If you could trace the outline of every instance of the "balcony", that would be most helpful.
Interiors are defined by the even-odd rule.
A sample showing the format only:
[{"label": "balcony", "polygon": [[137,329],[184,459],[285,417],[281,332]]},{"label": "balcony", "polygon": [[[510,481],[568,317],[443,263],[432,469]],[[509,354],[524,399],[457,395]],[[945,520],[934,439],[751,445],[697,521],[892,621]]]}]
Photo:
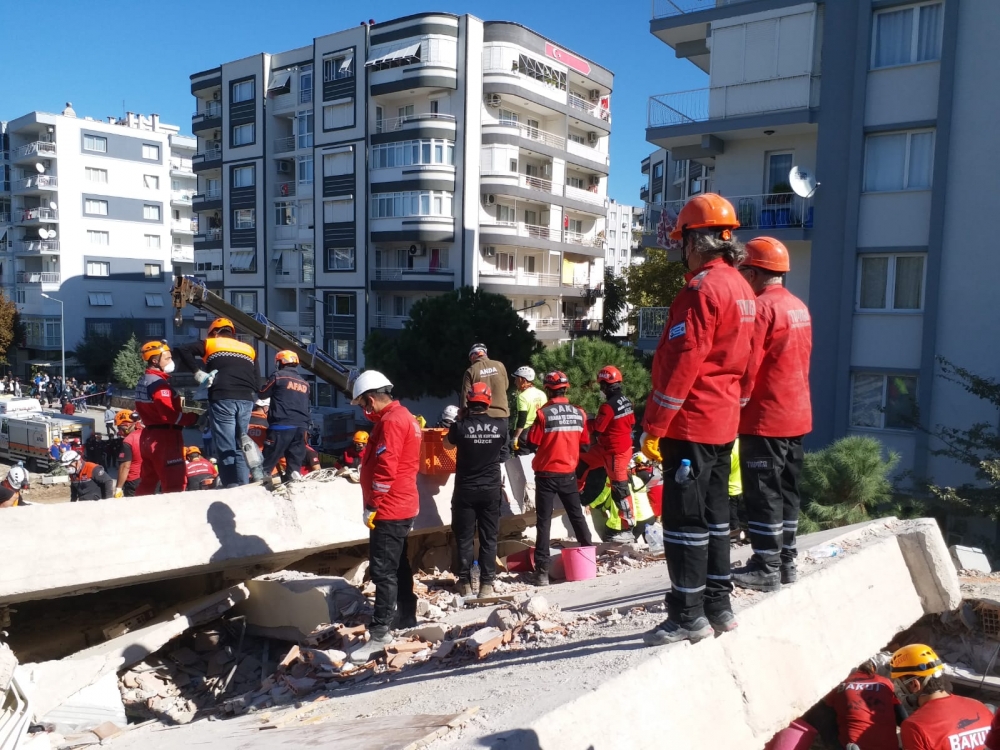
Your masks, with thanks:
[{"label": "balcony", "polygon": [[194,212],[213,210],[221,208],[222,204],[222,193],[221,189],[217,188],[211,190],[207,190],[201,193],[194,193],[191,204]]},{"label": "balcony", "polygon": [[212,242],[221,241],[223,237],[223,232],[222,228],[211,228],[205,230],[202,234],[195,235],[195,242],[203,241],[206,242]]},{"label": "balcony", "polygon": [[759,195],[727,197],[736,210],[741,229],[811,229],[813,225],[813,198],[804,198],[792,193],[773,193]]},{"label": "balcony", "polygon": [[606,209],[608,202],[607,196],[599,194],[596,186],[592,186],[590,189],[586,190],[567,185],[563,188],[565,197],[584,202],[593,204]]},{"label": "balcony", "polygon": [[13,243],[12,251],[17,255],[27,255],[52,254],[60,252],[60,244],[58,240],[20,240]]},{"label": "balcony", "polygon": [[294,197],[296,194],[296,189],[297,183],[294,181],[287,181],[283,182],[279,182],[275,184],[274,193],[274,197],[280,198],[289,197]]},{"label": "balcony", "polygon": [[489,127],[496,127],[515,132],[522,138],[555,148],[561,150],[566,150],[566,139],[562,137],[535,127],[530,127],[520,123],[500,120],[498,123],[483,123]]},{"label": "balcony", "polygon": [[[483,169],[481,173],[484,188],[494,189],[502,193],[504,186],[510,187],[514,186],[548,195],[558,194],[562,193],[562,186],[553,184],[551,180],[509,171]],[[544,198],[539,197],[538,200],[544,203],[551,203]]]},{"label": "balcony", "polygon": [[193,190],[171,190],[171,205],[178,206],[191,206],[193,201],[194,194],[195,194]]},{"label": "balcony", "polygon": [[21,225],[34,225],[57,222],[58,220],[58,210],[50,208],[35,207],[19,210],[14,212],[14,222]]},{"label": "balcony", "polygon": [[197,219],[180,219],[171,221],[171,232],[175,234],[190,235],[194,235],[198,230],[198,223]]},{"label": "balcony", "polygon": [[643,174],[648,174],[650,167],[650,157],[646,156],[641,162],[640,172]]},{"label": "balcony", "polygon": [[172,176],[183,177],[194,177],[191,160],[178,157],[174,157],[170,159],[170,168]]},{"label": "balcony", "polygon": [[192,117],[192,132],[197,133],[202,131],[220,128],[222,123],[222,107],[221,102],[211,101],[203,104],[199,111],[195,112]]},{"label": "balcony", "polygon": [[513,270],[504,270],[488,265],[484,265],[479,273],[483,283],[494,284],[503,284],[515,286],[542,287],[558,289],[561,285],[561,276],[557,273],[537,273],[525,272],[520,268]]},{"label": "balcony", "polygon": [[648,186],[640,186],[639,197],[641,202],[647,202],[649,198],[649,190]]},{"label": "balcony", "polygon": [[13,192],[25,194],[35,194],[44,193],[57,190],[58,186],[58,178],[51,175],[39,174],[35,174],[13,182]]},{"label": "balcony", "polygon": [[426,275],[437,276],[453,276],[455,272],[449,267],[420,268],[377,266],[374,270],[374,281],[401,281],[410,277]]},{"label": "balcony", "polygon": [[559,241],[560,229],[551,227],[529,224],[522,222],[515,222],[493,221],[493,222],[480,222],[482,228],[487,231],[494,231],[505,235]]},{"label": "balcony", "polygon": [[194,263],[194,250],[192,246],[176,244],[171,245],[171,263]]},{"label": "balcony", "polygon": [[55,142],[47,141],[36,141],[16,148],[11,153],[11,159],[12,163],[24,161],[38,161],[42,159],[55,158],[57,150]]},{"label": "balcony", "polygon": [[375,120],[375,133],[387,133],[402,130],[415,129],[427,124],[444,126],[452,129],[456,128],[456,119],[454,115],[443,113],[434,113],[426,112],[394,118],[384,118],[380,120]]},{"label": "balcony", "polygon": [[570,139],[567,144],[567,150],[569,153],[606,166],[609,164],[609,154],[601,151],[592,145],[586,145]]},{"label": "balcony", "polygon": [[192,167],[194,172],[198,172],[206,170],[220,168],[222,160],[222,147],[221,143],[215,142],[205,146],[195,154],[192,160]]},{"label": "balcony", "polygon": [[25,339],[27,348],[40,349],[61,349],[63,343],[60,336],[37,334],[31,332],[29,327],[29,331],[26,335]]},{"label": "balcony", "polygon": [[222,107],[221,102],[211,101],[210,102],[206,102],[192,115],[193,119],[198,117],[209,118],[222,116]]},{"label": "balcony", "polygon": [[563,230],[563,242],[588,247],[603,248],[604,241],[596,236],[583,233],[575,232],[568,230]]},{"label": "balcony", "polygon": [[274,145],[274,153],[286,153],[296,151],[296,135],[289,136],[275,139],[273,143]]},{"label": "balcony", "polygon": [[747,0],[652,0],[652,20],[697,12],[741,3]]},{"label": "balcony", "polygon": [[594,102],[584,98],[571,91],[567,93],[567,104],[572,108],[580,111],[588,115],[604,121],[610,124],[611,120],[610,110],[599,101]]},{"label": "balcony", "polygon": [[16,273],[16,280],[18,284],[60,285],[61,274],[58,272],[34,272],[25,271]]},{"label": "balcony", "polygon": [[373,318],[373,328],[400,330],[404,328],[406,323],[410,318],[407,316],[387,315],[383,314],[376,314]]}]

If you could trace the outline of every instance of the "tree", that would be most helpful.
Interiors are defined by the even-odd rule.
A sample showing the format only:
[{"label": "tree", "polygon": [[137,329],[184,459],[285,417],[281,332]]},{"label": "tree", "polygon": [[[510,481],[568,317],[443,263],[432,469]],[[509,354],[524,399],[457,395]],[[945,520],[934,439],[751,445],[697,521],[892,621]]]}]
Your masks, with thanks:
[{"label": "tree", "polygon": [[611,269],[606,269],[603,287],[604,294],[603,315],[601,330],[602,337],[608,340],[617,335],[623,321],[623,317],[627,307],[627,285],[624,276],[616,276]]},{"label": "tree", "polygon": [[469,365],[468,354],[471,344],[481,342],[487,344],[490,358],[503,362],[509,370],[528,362],[541,347],[527,323],[515,310],[507,297],[464,287],[443,295],[422,299],[413,305],[409,319],[398,336],[392,337],[383,332],[375,332],[367,338],[364,348],[367,366],[384,372],[394,384],[394,394],[414,398],[428,396],[444,398],[453,395],[461,385],[462,375]]},{"label": "tree", "polygon": [[0,362],[9,363],[7,354],[21,344],[25,341],[25,331],[16,304],[0,290]]},{"label": "tree", "polygon": [[542,351],[533,357],[532,364],[539,376],[554,370],[562,370],[570,380],[569,400],[593,415],[605,400],[596,383],[597,372],[606,365],[614,365],[622,372],[624,383],[623,391],[633,402],[637,409],[641,410],[651,389],[651,377],[649,372],[633,354],[631,350],[623,346],[593,338],[580,338],[575,341]]},{"label": "tree", "polygon": [[114,360],[112,371],[116,381],[128,389],[134,388],[141,378],[145,370],[145,365],[141,356],[140,347],[134,333],[119,351]]},{"label": "tree", "polygon": [[627,320],[633,326],[637,325],[639,309],[643,307],[668,307],[685,284],[684,274],[688,272],[686,267],[682,262],[668,260],[667,251],[657,248],[648,248],[645,262],[625,268],[626,294],[626,303],[632,307]]},{"label": "tree", "polygon": [[111,334],[103,334],[88,330],[78,343],[73,351],[68,351],[67,356],[73,355],[83,368],[87,377],[99,382],[112,380],[115,359],[108,355],[112,352],[119,352],[135,334],[134,320],[124,316],[119,323],[113,326]]}]

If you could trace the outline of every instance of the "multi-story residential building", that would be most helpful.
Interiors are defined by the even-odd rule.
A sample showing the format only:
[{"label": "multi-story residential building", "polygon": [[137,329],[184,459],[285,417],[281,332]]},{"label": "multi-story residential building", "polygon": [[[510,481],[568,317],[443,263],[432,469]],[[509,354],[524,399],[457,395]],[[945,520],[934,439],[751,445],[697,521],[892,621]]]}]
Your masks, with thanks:
[{"label": "multi-story residential building", "polygon": [[0,124],[3,139],[0,151],[0,237],[4,254],[0,279],[7,295],[16,301],[26,328],[26,359],[58,360],[63,339],[60,321],[65,320],[65,346],[70,350],[88,331],[110,334],[121,327],[131,326],[138,337],[162,337],[171,333],[169,286],[175,263],[193,262],[193,238],[196,228],[190,209],[195,177],[190,165],[195,140],[179,135],[177,126],[163,124],[155,114],[148,117],[129,113],[124,118],[79,118],[69,104],[60,115],[37,111]]},{"label": "multi-story residential building", "polygon": [[[603,277],[612,72],[517,24],[433,12],[357,27],[314,39],[309,46],[276,54],[260,53],[190,76],[197,107],[191,126],[199,142],[194,164],[199,186],[193,202],[201,225],[195,240],[195,272],[246,311],[259,311],[303,339],[318,341],[344,363],[363,365],[363,343],[370,330],[400,330],[416,300],[467,285],[507,295],[542,339],[553,342],[596,327],[601,314],[597,289]],[[320,402],[333,404],[333,394],[321,389]]]},{"label": "multi-story residential building", "polygon": [[[651,32],[711,76],[707,88],[651,97],[648,106],[647,139],[680,163],[706,170],[707,188],[731,198],[744,227],[739,236],[774,235],[790,247],[792,268],[786,284],[811,305],[814,333],[812,388],[815,428],[808,441],[816,448],[846,434],[873,434],[902,456],[899,469],[925,473],[946,484],[969,478],[956,464],[934,455],[935,441],[927,435],[941,424],[960,427],[997,418],[983,413],[983,402],[936,375],[939,356],[982,375],[994,375],[1000,368],[996,347],[982,346],[974,331],[992,330],[1000,321],[989,298],[1000,261],[967,233],[988,213],[997,188],[998,156],[989,139],[1000,104],[1000,90],[981,84],[999,71],[990,30],[1000,27],[1000,4],[985,2],[878,0],[803,3],[792,0],[733,0],[724,4],[687,0],[655,0]],[[788,175],[793,164],[812,170],[822,184],[812,199],[791,194]]]},{"label": "multi-story residential building", "polygon": [[621,275],[624,269],[636,262],[641,262],[642,258],[638,252],[640,244],[634,233],[643,229],[643,208],[625,205],[612,200],[609,203],[606,224],[606,239],[605,268],[616,275]]}]

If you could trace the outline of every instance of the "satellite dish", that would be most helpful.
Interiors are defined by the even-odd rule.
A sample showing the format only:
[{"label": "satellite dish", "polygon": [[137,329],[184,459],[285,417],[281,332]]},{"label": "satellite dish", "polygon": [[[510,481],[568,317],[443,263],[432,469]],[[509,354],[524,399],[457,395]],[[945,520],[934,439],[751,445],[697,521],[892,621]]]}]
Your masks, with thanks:
[{"label": "satellite dish", "polygon": [[49,203],[49,208],[53,210],[56,210],[58,207],[55,201]]},{"label": "satellite dish", "polygon": [[793,166],[789,173],[789,183],[794,193],[799,196],[805,198],[809,198],[813,196],[817,188],[820,184],[809,170],[801,167]]},{"label": "satellite dish", "polygon": [[39,174],[43,174],[45,172],[45,168],[43,164],[41,163],[36,163],[35,166],[36,170]]},{"label": "satellite dish", "polygon": [[55,239],[57,236],[57,231],[53,229],[52,230],[48,230],[48,239]]},{"label": "satellite dish", "polygon": [[38,230],[38,236],[43,240],[45,240],[49,238],[49,234],[47,229],[42,228]]}]

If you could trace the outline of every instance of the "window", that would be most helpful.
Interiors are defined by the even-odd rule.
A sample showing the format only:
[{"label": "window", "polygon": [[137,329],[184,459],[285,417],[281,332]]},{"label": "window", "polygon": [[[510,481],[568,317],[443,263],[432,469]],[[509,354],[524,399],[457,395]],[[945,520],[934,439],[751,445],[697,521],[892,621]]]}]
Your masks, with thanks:
[{"label": "window", "polygon": [[609,241],[613,242],[617,239],[617,234],[616,230],[612,229],[608,231],[608,237]]},{"label": "window", "polygon": [[866,255],[860,255],[857,309],[862,310],[917,311],[922,310],[925,266],[923,255]]},{"label": "window", "polygon": [[310,184],[313,182],[314,174],[314,161],[312,156],[307,157],[299,157],[297,164],[297,170],[298,182]]},{"label": "window", "polygon": [[232,128],[232,145],[235,147],[253,144],[255,139],[254,123],[246,123],[248,124],[237,125]]},{"label": "window", "polygon": [[27,300],[26,290],[22,289],[15,289],[15,302],[18,304],[25,304]]},{"label": "window", "polygon": [[568,227],[569,231],[578,234],[583,234],[583,221],[578,219],[569,219],[568,223]]},{"label": "window", "polygon": [[453,193],[449,192],[423,191],[411,191],[407,192],[376,194],[371,195],[371,218],[434,215],[449,217],[453,216]]},{"label": "window", "polygon": [[145,235],[145,244],[147,248],[152,249],[159,249],[161,246],[161,237],[158,235]]},{"label": "window", "polygon": [[872,64],[873,69],[940,59],[943,22],[943,3],[938,2],[894,10],[888,10],[876,13],[874,18]]},{"label": "window", "polygon": [[584,136],[578,134],[571,131],[568,134],[568,140],[576,143],[581,145],[585,145],[585,140]]},{"label": "window", "polygon": [[250,314],[256,312],[256,293],[252,292],[231,292],[231,303],[245,313]]},{"label": "window", "polygon": [[160,150],[158,145],[152,144],[143,144],[142,149],[142,159],[153,160],[159,161],[160,156]]},{"label": "window", "polygon": [[325,298],[325,307],[327,318],[325,329],[329,345],[328,349],[335,358],[344,363],[352,363],[356,361],[356,354],[357,320],[355,294],[328,293]]},{"label": "window", "polygon": [[497,207],[497,221],[501,223],[505,223],[516,224],[516,213],[514,207],[498,204]]},{"label": "window", "polygon": [[255,183],[255,174],[253,165],[234,168],[232,172],[232,186],[235,188],[252,187]]},{"label": "window", "polygon": [[584,189],[584,182],[582,178],[573,176],[567,175],[566,180],[566,184],[571,187],[582,190]]},{"label": "window", "polygon": [[159,264],[144,264],[144,274],[147,279],[159,279],[162,275],[162,266]]},{"label": "window", "polygon": [[500,109],[499,114],[499,123],[503,125],[509,125],[516,126],[519,120],[519,116],[517,113],[504,109]]},{"label": "window", "polygon": [[98,136],[84,134],[84,150],[102,153],[107,153],[107,138]]},{"label": "window", "polygon": [[346,175],[354,173],[354,157],[353,150],[336,153],[323,155],[323,173],[324,177]]},{"label": "window", "polygon": [[104,292],[98,292],[96,293],[88,293],[89,303],[92,306],[113,306],[112,294]]},{"label": "window", "polygon": [[852,427],[878,429],[913,430],[916,425],[917,415],[917,380],[916,376],[858,372],[853,375],[850,421]]},{"label": "window", "polygon": [[84,212],[88,214],[104,216],[108,216],[108,201],[104,200],[86,199],[85,202]]},{"label": "window", "polygon": [[113,334],[113,323],[109,321],[102,321],[88,320],[86,326],[88,334],[99,336],[111,337]]},{"label": "window", "polygon": [[911,190],[925,190],[931,188],[935,132],[931,130],[871,135],[866,138],[864,190],[868,192]]},{"label": "window", "polygon": [[355,220],[354,202],[352,198],[345,200],[329,200],[324,202],[324,223],[327,224],[350,222]]},{"label": "window", "polygon": [[110,262],[102,261],[88,261],[86,265],[86,276],[91,277],[110,277]]},{"label": "window", "polygon": [[234,250],[230,252],[229,262],[231,271],[241,273],[251,273],[256,271],[256,252],[253,250]]},{"label": "window", "polygon": [[652,204],[662,204],[662,191],[657,191],[652,194]]},{"label": "window", "polygon": [[353,110],[354,104],[352,100],[341,104],[324,105],[323,110],[323,126],[324,130],[329,130],[347,127],[351,126],[353,119]]},{"label": "window", "polygon": [[146,338],[162,338],[165,334],[165,327],[163,321],[157,320],[145,321],[144,328]]},{"label": "window", "polygon": [[793,163],[794,153],[789,152],[785,153],[767,153],[767,173],[765,177],[765,194],[790,192],[789,176]]},{"label": "window", "polygon": [[[453,141],[438,139],[423,139],[391,143],[373,145],[371,151],[371,168],[376,169],[425,164],[454,165],[454,154],[455,146]],[[511,158],[512,171],[516,171],[516,160]]]},{"label": "window", "polygon": [[143,217],[145,220],[160,221],[161,217],[161,210],[159,205],[144,204],[143,209]]},{"label": "window", "polygon": [[326,271],[351,271],[355,269],[355,247],[326,248]]},{"label": "window", "polygon": [[682,160],[680,161],[674,161],[674,181],[676,182],[684,179],[685,166],[686,162]]},{"label": "window", "polygon": [[85,170],[85,179],[90,182],[106,184],[108,181],[108,171],[105,169],[86,167]]},{"label": "window", "polygon": [[145,296],[145,303],[147,307],[164,307],[164,302],[162,294],[151,294],[147,293]]},{"label": "window", "polygon": [[88,230],[87,235],[89,244],[94,245],[108,246],[110,243],[110,236],[108,231],[100,231]]},{"label": "window", "polygon": [[397,116],[399,121],[402,122],[414,116],[414,104],[409,104],[404,106],[397,108]]},{"label": "window", "polygon": [[513,173],[518,173],[518,159],[512,158],[509,162],[509,171]]},{"label": "window", "polygon": [[664,162],[659,162],[654,165],[653,170],[653,179],[662,179],[663,175],[664,167]]},{"label": "window", "polygon": [[314,115],[312,110],[305,110],[297,114],[296,121],[296,131],[298,138],[298,149],[312,148],[313,144],[313,137]]},{"label": "window", "polygon": [[234,212],[234,230],[247,230],[255,228],[255,209],[236,209]]},{"label": "window", "polygon": [[275,204],[275,222],[276,226],[291,226],[297,224],[297,216],[298,206],[294,202],[279,202]]},{"label": "window", "polygon": [[299,103],[307,103],[312,101],[313,79],[313,74],[312,65],[302,67],[299,77]]},{"label": "window", "polygon": [[567,91],[567,77],[566,72],[557,70],[527,55],[521,54],[514,68],[516,72],[564,91]]},{"label": "window", "polygon": [[430,104],[430,114],[439,114],[439,100],[431,100],[429,104]]},{"label": "window", "polygon": [[146,189],[157,190],[159,189],[159,177],[155,175],[143,175],[143,184]]},{"label": "window", "polygon": [[323,62],[324,82],[329,82],[346,78],[353,77],[354,73],[354,59],[353,54],[339,54],[341,55],[332,56],[325,58]]},{"label": "window", "polygon": [[254,98],[254,82],[252,79],[247,81],[236,82],[231,85],[231,99],[232,103],[236,103],[253,100]]}]

